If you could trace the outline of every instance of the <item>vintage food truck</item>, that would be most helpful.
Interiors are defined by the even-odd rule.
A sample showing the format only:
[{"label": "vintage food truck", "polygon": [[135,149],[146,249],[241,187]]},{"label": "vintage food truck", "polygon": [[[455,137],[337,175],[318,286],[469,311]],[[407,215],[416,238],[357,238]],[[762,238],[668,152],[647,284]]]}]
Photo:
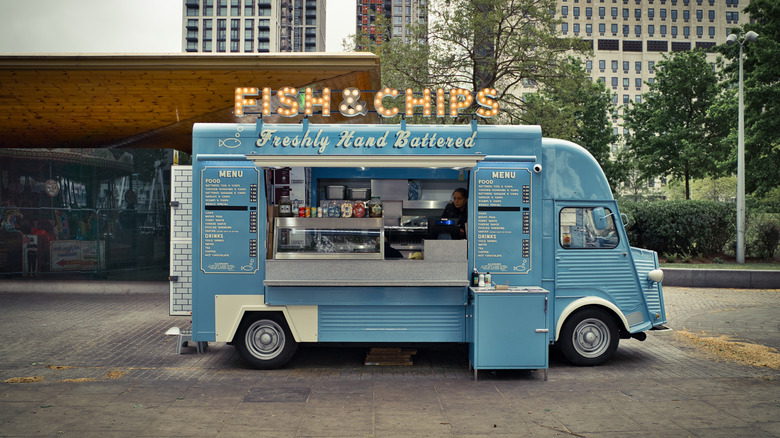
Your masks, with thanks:
[{"label": "vintage food truck", "polygon": [[[300,343],[360,343],[374,346],[426,343],[468,343],[468,359],[475,372],[480,369],[547,369],[549,345],[557,344],[566,360],[579,365],[600,365],[616,351],[619,339],[645,339],[645,331],[663,327],[666,319],[656,252],[630,247],[617,206],[600,166],[584,148],[566,141],[543,138],[538,126],[441,125],[359,124],[266,124],[260,119],[254,124],[196,124],[193,133],[192,207],[192,342],[231,342],[248,364],[261,369],[279,368],[290,360]],[[458,225],[441,214],[455,188],[468,189],[467,218],[461,237]]]}]

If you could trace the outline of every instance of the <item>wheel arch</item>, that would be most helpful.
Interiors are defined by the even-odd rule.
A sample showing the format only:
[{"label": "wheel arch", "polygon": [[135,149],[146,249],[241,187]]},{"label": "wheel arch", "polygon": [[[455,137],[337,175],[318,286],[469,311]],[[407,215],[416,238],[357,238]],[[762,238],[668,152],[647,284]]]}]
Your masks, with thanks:
[{"label": "wheel arch", "polygon": [[555,337],[554,341],[557,342],[559,338],[563,325],[570,315],[584,308],[600,308],[608,311],[618,323],[618,329],[621,331],[627,331],[629,326],[625,316],[615,304],[601,297],[590,296],[577,299],[566,306],[558,317],[556,324]]},{"label": "wheel arch", "polygon": [[317,338],[317,306],[268,306],[263,301],[263,296],[233,295],[220,295],[215,298],[215,321],[217,337],[217,341],[234,342],[237,331],[242,323],[250,314],[259,313],[268,313],[281,314],[296,342],[315,342]]}]

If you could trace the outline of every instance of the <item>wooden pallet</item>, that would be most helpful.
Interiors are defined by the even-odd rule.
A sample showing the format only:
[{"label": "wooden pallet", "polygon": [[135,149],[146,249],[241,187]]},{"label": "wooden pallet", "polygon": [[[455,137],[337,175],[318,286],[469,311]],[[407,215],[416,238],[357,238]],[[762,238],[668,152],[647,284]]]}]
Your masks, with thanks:
[{"label": "wooden pallet", "polygon": [[367,354],[364,364],[368,366],[412,366],[413,364],[411,357],[417,353],[417,349],[387,348],[371,348]]}]

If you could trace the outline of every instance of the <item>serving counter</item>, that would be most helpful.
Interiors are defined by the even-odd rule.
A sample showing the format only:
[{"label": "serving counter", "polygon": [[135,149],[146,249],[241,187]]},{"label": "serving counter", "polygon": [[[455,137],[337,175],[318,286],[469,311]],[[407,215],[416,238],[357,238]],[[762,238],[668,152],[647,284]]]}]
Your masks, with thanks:
[{"label": "serving counter", "polygon": [[424,260],[387,260],[321,259],[266,260],[266,277],[263,284],[267,286],[307,286],[311,287],[324,286],[354,286],[367,287],[390,286],[449,286],[466,287],[470,284],[464,274],[468,272],[468,264],[466,256],[467,241],[428,240],[424,242]]}]

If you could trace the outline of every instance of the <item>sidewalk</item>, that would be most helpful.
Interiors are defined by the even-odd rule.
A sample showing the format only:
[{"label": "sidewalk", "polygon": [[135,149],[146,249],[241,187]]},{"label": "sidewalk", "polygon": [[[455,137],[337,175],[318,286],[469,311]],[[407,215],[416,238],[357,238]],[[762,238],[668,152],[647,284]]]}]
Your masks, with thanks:
[{"label": "sidewalk", "polygon": [[[415,436],[647,436],[648,430],[668,436],[780,436],[780,371],[708,359],[670,333],[650,332],[647,341],[623,340],[613,360],[602,366],[590,368],[573,367],[552,356],[548,382],[544,382],[542,372],[483,371],[474,383],[463,345],[436,345],[419,349],[412,367],[373,367],[361,365],[366,348],[303,345],[289,366],[281,370],[261,371],[245,368],[232,347],[218,342],[199,355],[190,347],[178,356],[172,337],[163,336],[169,326],[186,326],[189,318],[168,316],[167,293],[84,293],[74,290],[69,293],[0,293],[0,331],[7,336],[0,346],[0,382],[16,378],[44,378],[34,383],[0,383],[0,436],[208,436],[212,437],[259,436],[384,437]],[[669,324],[673,329],[703,330],[776,343],[780,338],[775,316],[780,309],[780,291],[691,289],[667,287],[665,291]]]}]

